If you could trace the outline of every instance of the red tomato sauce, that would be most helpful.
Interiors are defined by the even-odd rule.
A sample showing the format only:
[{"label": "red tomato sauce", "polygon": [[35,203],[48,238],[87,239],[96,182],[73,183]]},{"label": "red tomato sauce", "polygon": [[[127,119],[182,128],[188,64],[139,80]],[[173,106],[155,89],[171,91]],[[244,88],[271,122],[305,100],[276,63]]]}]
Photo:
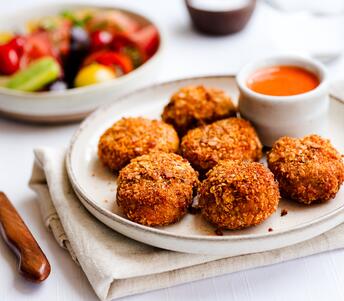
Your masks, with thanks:
[{"label": "red tomato sauce", "polygon": [[263,68],[258,70],[251,75],[247,81],[247,87],[258,93],[266,95],[277,96],[288,96],[300,94],[308,92],[316,88],[320,82],[316,75],[300,67],[292,66],[273,66],[271,67]]}]

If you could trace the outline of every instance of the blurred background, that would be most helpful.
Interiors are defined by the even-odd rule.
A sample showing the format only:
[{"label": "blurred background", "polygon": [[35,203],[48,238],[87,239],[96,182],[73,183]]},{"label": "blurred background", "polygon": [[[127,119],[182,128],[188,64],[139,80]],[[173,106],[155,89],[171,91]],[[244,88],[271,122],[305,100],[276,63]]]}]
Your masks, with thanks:
[{"label": "blurred background", "polygon": [[[236,73],[244,63],[249,60],[277,53],[297,53],[316,57],[323,61],[329,68],[331,77],[339,78],[344,76],[343,60],[342,55],[344,47],[344,1],[338,0],[258,0],[256,7],[246,27],[240,32],[226,36],[212,36],[201,34],[192,27],[190,18],[183,0],[158,1],[154,0],[108,0],[94,1],[86,0],[81,3],[99,3],[118,5],[136,10],[145,14],[157,22],[164,30],[166,35],[165,60],[159,80],[182,77],[193,75],[228,73]],[[244,5],[250,0],[193,0],[194,4],[203,6],[215,10],[225,9],[231,7]],[[19,7],[40,3],[61,2],[57,0],[33,0],[27,1],[17,0],[5,1],[0,2],[2,12],[15,10]],[[63,1],[69,3],[74,1]]]}]

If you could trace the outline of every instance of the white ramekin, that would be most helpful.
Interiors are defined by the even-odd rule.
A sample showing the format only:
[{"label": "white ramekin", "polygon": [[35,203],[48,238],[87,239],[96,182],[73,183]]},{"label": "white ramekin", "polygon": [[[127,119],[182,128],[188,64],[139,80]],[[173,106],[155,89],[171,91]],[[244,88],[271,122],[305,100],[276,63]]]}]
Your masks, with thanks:
[{"label": "white ramekin", "polygon": [[[324,134],[326,126],[327,113],[329,105],[328,88],[328,82],[325,69],[322,64],[310,58],[289,55],[291,56],[281,56],[266,58],[250,63],[243,68],[236,77],[240,92],[239,105],[239,110],[242,117],[251,121],[255,127],[262,142],[265,146],[271,146],[279,138],[283,136],[300,137],[310,134]],[[317,75],[320,81],[319,86],[308,92],[291,96],[274,96],[264,95],[253,91],[247,87],[247,80],[257,69],[277,65],[288,65],[301,67]]]}]

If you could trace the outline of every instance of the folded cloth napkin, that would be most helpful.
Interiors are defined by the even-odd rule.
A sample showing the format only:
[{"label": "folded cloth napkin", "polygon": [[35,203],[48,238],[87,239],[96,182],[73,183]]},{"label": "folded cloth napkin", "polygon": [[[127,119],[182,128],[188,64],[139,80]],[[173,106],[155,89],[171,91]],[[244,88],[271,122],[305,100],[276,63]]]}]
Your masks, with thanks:
[{"label": "folded cloth napkin", "polygon": [[94,290],[101,300],[108,300],[192,281],[242,270],[276,263],[313,254],[344,247],[344,224],[313,239],[288,247],[271,251],[227,258],[223,256],[214,256],[187,254],[158,249],[132,240],[110,229],[91,216],[78,200],[71,187],[65,170],[65,150],[57,150],[45,148],[35,150],[35,161],[29,186],[37,193],[42,215],[46,226],[50,228],[60,246],[66,248],[76,262],[80,264]]}]

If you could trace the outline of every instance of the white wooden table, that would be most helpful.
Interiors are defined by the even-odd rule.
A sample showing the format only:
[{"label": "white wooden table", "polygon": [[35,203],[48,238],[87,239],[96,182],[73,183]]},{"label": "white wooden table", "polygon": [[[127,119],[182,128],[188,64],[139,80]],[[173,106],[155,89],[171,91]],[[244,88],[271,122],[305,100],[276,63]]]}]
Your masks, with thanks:
[{"label": "white wooden table", "polygon": [[[165,28],[167,40],[165,62],[160,76],[157,81],[202,74],[225,74],[234,73],[247,61],[263,55],[273,54],[284,50],[303,51],[310,46],[314,49],[317,37],[320,45],[329,45],[339,37],[343,37],[343,22],[337,18],[334,22],[322,19],[316,22],[315,27],[308,24],[308,30],[314,28],[317,34],[311,39],[301,31],[300,22],[302,16],[297,15],[293,22],[286,16],[260,3],[249,26],[241,33],[230,37],[220,38],[203,36],[194,32],[189,25],[189,20],[181,0],[160,1],[154,0],[123,0],[122,4],[135,8],[154,18]],[[16,260],[1,240],[0,243],[0,301],[32,300],[39,301],[67,300],[72,301],[98,300],[95,295],[82,271],[71,259],[68,253],[59,247],[41,221],[34,193],[27,186],[33,159],[33,148],[40,145],[61,147],[66,146],[77,125],[41,126],[31,125],[0,119],[0,189],[5,191],[13,202],[35,236],[51,262],[52,270],[50,278],[43,285],[34,285],[23,280],[15,271]],[[189,300],[322,300],[344,300],[344,249],[272,266],[245,271],[126,298],[123,300]],[[0,14],[5,14],[24,5],[50,2],[46,0],[0,0]],[[344,59],[342,58],[328,66],[332,78],[344,78]],[[104,3],[121,3],[121,1],[104,1]],[[288,36],[294,30],[296,38]]]}]

